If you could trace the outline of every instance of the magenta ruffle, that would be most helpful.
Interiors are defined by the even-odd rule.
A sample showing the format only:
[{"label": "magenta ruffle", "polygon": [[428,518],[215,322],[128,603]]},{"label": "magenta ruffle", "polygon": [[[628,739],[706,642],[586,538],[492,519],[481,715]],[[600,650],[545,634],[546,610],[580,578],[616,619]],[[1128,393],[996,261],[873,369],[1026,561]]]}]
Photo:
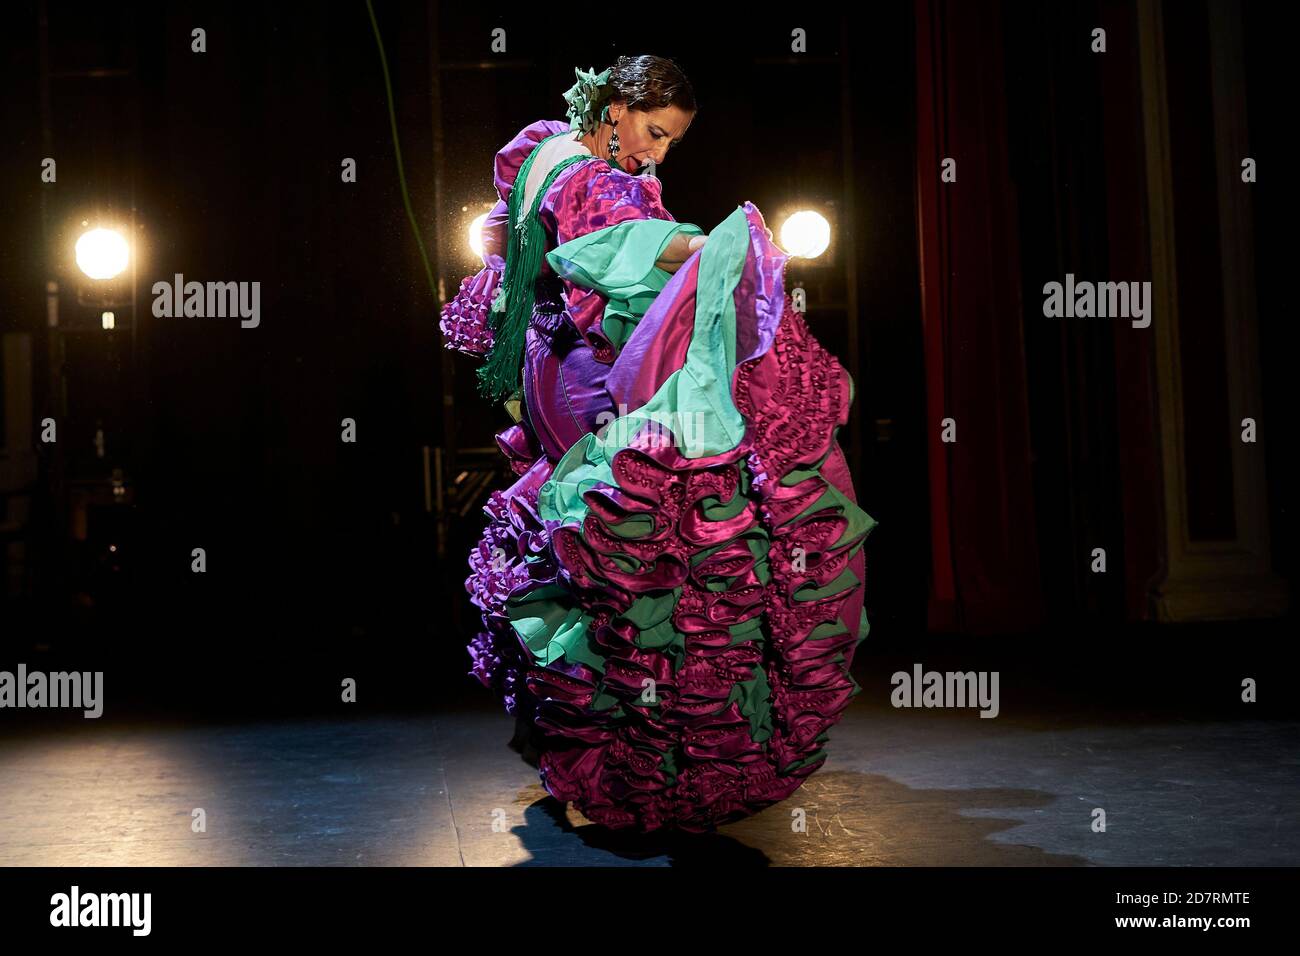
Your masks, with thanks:
[{"label": "magenta ruffle", "polygon": [[537,440],[525,419],[495,434],[495,439],[499,448],[506,457],[511,470],[519,476],[527,473],[542,453]]},{"label": "magenta ruffle", "polygon": [[[635,176],[609,166],[602,160],[576,164],[547,199],[544,221],[553,221],[557,245],[581,236],[628,221],[653,218],[669,221],[676,221],[662,203],[662,183],[655,177]],[[594,358],[605,364],[615,362],[618,352],[600,327],[608,299],[593,290],[577,284],[565,283],[566,317],[590,347]]]},{"label": "magenta ruffle", "polygon": [[[470,672],[486,687],[499,691],[511,716],[517,715],[522,705],[530,715],[535,706],[521,679],[532,659],[527,648],[523,646],[504,611],[506,599],[517,591],[555,582],[559,570],[549,549],[549,536],[536,511],[538,489],[550,476],[551,464],[543,456],[508,489],[491,493],[483,510],[489,519],[484,535],[469,556],[470,575],[465,583],[473,604],[481,610],[485,630],[478,633],[467,648],[473,664]],[[528,562],[529,555],[542,557],[541,561]]]},{"label": "magenta ruffle", "polygon": [[489,325],[489,317],[493,299],[502,274],[495,269],[485,267],[477,273],[462,280],[457,295],[445,304],[442,310],[439,325],[444,337],[444,347],[474,356],[484,356],[493,343],[493,332]]},{"label": "magenta ruffle", "polygon": [[[681,458],[673,443],[637,443],[614,456],[617,488],[600,486],[586,493],[591,512],[583,529],[556,528],[552,538],[536,515],[537,490],[550,474],[551,464],[541,457],[511,489],[488,500],[488,528],[472,558],[467,588],[484,614],[485,629],[470,646],[476,677],[500,691],[511,714],[525,716],[544,732],[547,743],[539,768],[545,786],[556,799],[571,801],[591,820],[615,828],[709,830],[787,798],[825,761],[822,744],[858,689],[849,672],[855,648],[865,633],[862,599],[864,527],[842,541],[850,522],[827,488],[857,503],[835,434],[847,421],[851,388],[843,366],[817,343],[787,298],[772,348],[736,367],[733,396],[748,425],[743,442],[733,451],[704,459]],[[581,663],[539,666],[508,623],[506,598],[559,582],[593,619],[592,632],[606,659],[603,678]],[[639,596],[681,587],[671,624],[686,637],[682,666],[661,650],[637,646],[638,629],[621,616]],[[730,697],[738,682],[748,680],[759,664],[769,685],[771,734],[755,741],[750,719]],[[655,527],[648,535],[614,541],[609,528],[633,516],[649,516]],[[711,521],[702,511],[706,503],[728,503],[739,493],[749,499],[734,517]],[[621,550],[639,558],[640,573],[625,571],[606,556]],[[594,706],[598,686],[622,705],[620,717]],[[656,680],[658,706],[637,705],[645,677]],[[766,541],[766,575],[746,542]],[[666,772],[660,757],[665,751],[675,754],[675,775]],[[801,571],[791,557],[796,545],[804,551]],[[700,561],[700,551],[724,545]]]}]

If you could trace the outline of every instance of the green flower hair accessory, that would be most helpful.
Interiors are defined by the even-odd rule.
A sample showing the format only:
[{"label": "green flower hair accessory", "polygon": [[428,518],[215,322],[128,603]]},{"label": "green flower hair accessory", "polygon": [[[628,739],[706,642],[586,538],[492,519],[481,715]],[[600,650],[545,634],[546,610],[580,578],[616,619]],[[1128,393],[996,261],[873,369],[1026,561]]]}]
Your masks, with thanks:
[{"label": "green flower hair accessory", "polygon": [[571,124],[571,131],[580,131],[585,135],[594,131],[605,117],[607,112],[606,102],[615,91],[609,81],[611,67],[597,74],[592,69],[585,72],[579,68],[575,68],[576,83],[564,95],[565,101],[569,104],[567,114]]}]

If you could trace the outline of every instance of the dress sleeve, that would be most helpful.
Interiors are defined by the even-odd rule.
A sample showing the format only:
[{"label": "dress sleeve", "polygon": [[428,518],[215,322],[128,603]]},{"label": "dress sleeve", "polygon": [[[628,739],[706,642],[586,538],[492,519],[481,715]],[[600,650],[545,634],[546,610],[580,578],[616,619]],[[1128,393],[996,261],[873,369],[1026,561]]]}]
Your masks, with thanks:
[{"label": "dress sleeve", "polygon": [[677,222],[662,204],[660,182],[656,177],[634,176],[600,161],[585,163],[557,189],[553,207],[557,247],[546,255],[547,265],[564,281],[567,313],[599,362],[612,363],[643,314],[672,275],[654,264],[676,234],[700,235],[703,231],[696,225]]},{"label": "dress sleeve", "polygon": [[541,120],[525,127],[494,156],[494,184],[498,198],[483,227],[483,268],[462,280],[457,293],[441,310],[440,327],[444,336],[444,347],[473,356],[483,357],[492,346],[493,334],[488,322],[491,307],[505,268],[507,230],[509,215],[507,202],[519,170],[529,153],[545,138],[568,128],[567,121]]},{"label": "dress sleeve", "polygon": [[482,258],[483,268],[473,275],[464,277],[455,296],[443,306],[439,324],[444,337],[443,347],[481,358],[490,350],[494,336],[489,324],[490,311],[505,268],[505,231],[508,209],[505,202],[498,202],[485,222],[482,231],[483,253]]},{"label": "dress sleeve", "polygon": [[505,266],[507,227],[509,216],[508,207],[506,201],[498,201],[483,225],[481,234],[484,250],[482,259],[485,266],[492,268],[499,272],[504,272]]},{"label": "dress sleeve", "polygon": [[456,295],[442,307],[439,324],[444,338],[443,347],[481,358],[487,353],[493,343],[493,332],[488,323],[492,303],[501,279],[501,272],[493,267],[486,266],[474,275],[464,277]]},{"label": "dress sleeve", "polygon": [[554,207],[557,243],[561,244],[582,235],[629,220],[655,219],[673,221],[673,217],[663,205],[661,197],[662,184],[656,177],[631,175],[600,160],[593,159],[578,166],[576,172],[562,183]]}]

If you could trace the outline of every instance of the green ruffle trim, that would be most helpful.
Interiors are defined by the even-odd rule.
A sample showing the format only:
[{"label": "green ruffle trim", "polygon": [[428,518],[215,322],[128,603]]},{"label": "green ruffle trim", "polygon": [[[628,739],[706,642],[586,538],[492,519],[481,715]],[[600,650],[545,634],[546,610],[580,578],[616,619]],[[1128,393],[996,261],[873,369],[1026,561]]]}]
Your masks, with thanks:
[{"label": "green ruffle trim", "polygon": [[[688,459],[719,454],[737,447],[746,424],[732,401],[731,382],[736,362],[734,291],[742,271],[750,240],[743,208],[739,207],[710,234],[701,258],[694,326],[686,363],[664,383],[647,405],[610,424],[600,435],[587,434],[563,456],[539,492],[538,509],[541,518],[580,528],[590,512],[583,492],[601,485],[618,487],[611,468],[613,457],[649,422],[670,428]],[[698,227],[656,220],[636,220],[578,238],[547,254],[556,273],[611,298],[604,332],[620,349],[670,275],[652,265],[677,230],[699,232]],[[592,708],[620,719],[628,707],[651,710],[657,703],[621,700],[604,687],[605,662],[591,632],[595,621],[563,586],[553,584],[506,603],[513,625],[540,666],[563,659],[588,665],[597,676]],[[619,619],[636,627],[636,646],[671,654],[674,673],[684,664],[686,635],[674,628],[672,616],[683,591],[679,586],[663,593],[638,595]],[[813,477],[823,482],[823,491],[803,512],[784,523],[783,528],[832,507],[849,521],[834,548],[854,543],[851,558],[876,522],[821,475],[823,460],[783,476],[780,483],[789,487]],[[721,709],[734,703],[748,720],[753,741],[766,742],[773,733],[769,678],[762,665],[753,665],[750,679],[736,682]],[[753,482],[747,464],[740,461],[738,493],[725,502],[713,497],[702,502],[703,516],[712,521],[730,520],[745,507]],[[764,585],[773,580],[768,558],[774,534],[759,525],[740,533],[755,560],[754,574]],[[861,582],[848,567],[823,588],[805,584],[790,596],[796,602],[825,600]],[[613,537],[634,540],[654,532],[653,518],[639,515],[607,528]],[[730,627],[731,643],[765,640],[761,614]],[[847,629],[839,619],[816,625],[808,639],[819,640],[843,635]],[[627,552],[605,553],[628,572],[638,569],[639,560]],[[672,751],[658,751],[664,771],[675,779],[678,756]],[[709,591],[726,591],[734,580],[722,575],[700,583]],[[694,568],[734,538],[689,556]],[[869,626],[864,608],[858,620],[855,647],[866,638]],[[821,750],[782,769],[783,774],[823,758]],[[855,696],[861,689],[849,674]]]},{"label": "green ruffle trim", "polygon": [[[617,487],[611,468],[613,455],[630,444],[635,435],[648,426],[659,436],[670,430],[684,457],[692,459],[720,454],[735,448],[743,438],[746,423],[732,400],[731,382],[736,363],[736,322],[734,292],[742,273],[750,242],[744,207],[738,207],[712,233],[701,254],[697,284],[695,320],[684,366],[673,372],[644,406],[616,419],[599,433],[584,434],[562,457],[539,493],[539,515],[545,520],[556,520],[566,524],[582,524],[588,509],[581,495],[598,484]],[[638,271],[612,259],[603,271],[593,256],[586,257],[596,271],[583,277],[570,266],[570,274],[600,283],[599,288],[625,288],[621,271]],[[566,257],[561,257],[559,265],[565,267]]]},{"label": "green ruffle trim", "polygon": [[574,604],[567,589],[563,585],[554,584],[528,591],[522,599],[511,599],[506,606],[512,626],[522,639],[538,664],[548,666],[563,658],[587,665],[600,674],[604,674],[604,659],[591,640],[592,617]]},{"label": "green ruffle trim", "polygon": [[[589,666],[597,677],[592,708],[616,718],[626,717],[625,706],[652,711],[659,703],[636,700],[625,704],[602,686],[606,662],[592,637],[593,617],[577,605],[569,589],[551,584],[506,604],[514,626],[540,665],[554,664],[562,657]],[[672,655],[674,674],[684,665],[687,636],[673,625],[672,616],[683,592],[680,586],[664,592],[638,595],[615,623],[631,623],[636,629],[635,646]],[[822,493],[801,513],[787,520],[781,527],[796,525],[809,516],[831,509],[844,516],[848,524],[832,548],[851,546],[850,560],[877,522],[820,474],[825,457],[815,467],[795,471],[782,478],[782,485],[792,485],[814,478],[823,482]],[[773,732],[770,689],[765,668],[755,663],[749,679],[736,682],[719,711],[734,702],[749,722],[751,737],[757,744],[769,740]],[[764,586],[773,580],[768,560],[774,534],[762,526],[752,526],[735,536],[689,556],[693,568],[742,537],[754,559],[753,574]],[[726,521],[744,509],[753,482],[747,463],[737,462],[740,478],[737,493],[725,503],[714,496],[701,501],[703,516],[712,521]],[[824,601],[858,585],[861,581],[848,566],[826,586],[802,585],[789,595],[793,602]],[[729,626],[730,644],[766,641],[761,615]],[[650,521],[639,516],[607,529],[619,537],[634,539],[653,532]],[[838,617],[814,626],[807,640],[823,640],[842,636],[848,630]],[[720,575],[700,582],[709,592],[727,591],[735,578]],[[605,554],[630,572],[639,568],[639,561],[626,551]],[[857,622],[855,648],[868,637],[869,623],[864,607]],[[820,750],[782,769],[784,774],[822,759],[825,750]],[[676,765],[672,753],[659,750],[665,770]],[[855,697],[862,687],[846,672]],[[845,664],[843,652],[831,660]],[[829,735],[821,735],[815,740],[824,744]]]},{"label": "green ruffle trim", "polygon": [[702,235],[704,231],[695,224],[656,219],[638,219],[627,221],[586,234],[564,243],[547,253],[547,261],[558,276],[584,288],[595,290],[608,299],[600,327],[618,352],[672,275],[655,265],[672,239],[679,234]]}]

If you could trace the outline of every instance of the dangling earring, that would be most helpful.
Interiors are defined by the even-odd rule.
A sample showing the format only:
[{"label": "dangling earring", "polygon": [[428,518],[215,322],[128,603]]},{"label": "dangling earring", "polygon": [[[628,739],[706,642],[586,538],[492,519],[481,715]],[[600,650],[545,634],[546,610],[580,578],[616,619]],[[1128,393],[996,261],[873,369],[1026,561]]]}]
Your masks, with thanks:
[{"label": "dangling earring", "polygon": [[608,146],[611,160],[616,160],[620,147],[619,138],[617,128],[618,120],[612,122],[613,129]]}]

